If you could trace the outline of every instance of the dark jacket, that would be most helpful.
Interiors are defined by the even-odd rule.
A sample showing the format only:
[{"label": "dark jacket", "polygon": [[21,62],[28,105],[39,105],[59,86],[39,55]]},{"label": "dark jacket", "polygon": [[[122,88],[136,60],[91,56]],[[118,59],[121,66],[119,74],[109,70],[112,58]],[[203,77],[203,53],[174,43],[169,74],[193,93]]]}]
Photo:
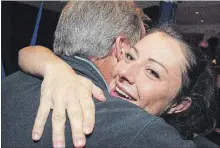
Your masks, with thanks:
[{"label": "dark jacket", "polygon": [[[75,69],[78,74],[85,76],[91,80],[104,91],[107,101],[105,102],[101,102],[95,101],[96,111],[96,122],[94,131],[87,139],[86,147],[91,148],[117,148],[121,147],[126,148],[179,148],[193,148],[197,146],[191,141],[181,139],[177,131],[166,123],[163,119],[152,115],[141,109],[135,105],[121,99],[110,97],[105,83],[97,70],[95,70],[94,65],[89,64],[83,59],[71,58],[64,57],[64,60],[70,64]],[[40,91],[42,80],[38,78],[28,75],[20,71],[18,71],[2,81],[2,148],[21,147],[21,148],[28,147],[26,148],[52,147],[51,113],[46,123],[43,136],[39,142],[35,143],[31,140],[32,128],[39,104]],[[69,121],[67,118],[65,133],[66,143],[67,147],[73,147]]]}]

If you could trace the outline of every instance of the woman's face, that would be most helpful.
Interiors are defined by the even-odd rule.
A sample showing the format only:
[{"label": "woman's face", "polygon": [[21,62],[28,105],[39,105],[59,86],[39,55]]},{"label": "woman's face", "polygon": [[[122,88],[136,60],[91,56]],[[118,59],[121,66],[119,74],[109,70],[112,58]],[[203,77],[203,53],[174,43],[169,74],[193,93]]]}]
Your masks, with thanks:
[{"label": "woman's face", "polygon": [[161,32],[155,32],[146,36],[133,47],[130,49],[124,49],[123,57],[121,61],[117,64],[113,71],[112,78],[110,85],[110,91],[111,95],[119,97],[135,104],[152,114],[157,115],[169,108],[170,104],[177,94],[182,84],[182,73],[185,69],[185,65],[186,61],[185,57],[182,51],[183,47],[181,42]]}]

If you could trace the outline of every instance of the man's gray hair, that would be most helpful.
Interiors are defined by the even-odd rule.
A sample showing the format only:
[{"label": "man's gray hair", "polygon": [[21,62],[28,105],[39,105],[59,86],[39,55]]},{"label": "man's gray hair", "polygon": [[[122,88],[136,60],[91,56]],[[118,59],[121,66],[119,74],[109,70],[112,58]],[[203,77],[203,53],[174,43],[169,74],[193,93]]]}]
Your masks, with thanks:
[{"label": "man's gray hair", "polygon": [[125,2],[113,1],[70,1],[64,8],[60,17],[55,33],[54,47],[54,51],[56,54],[70,56],[77,54],[88,56],[93,56],[99,58],[106,56],[110,51],[116,39],[119,35],[123,35],[125,37],[133,44],[140,40],[141,28],[142,24],[141,23],[142,19],[141,18],[140,9],[138,12],[137,9],[138,9],[133,3],[124,1]]}]

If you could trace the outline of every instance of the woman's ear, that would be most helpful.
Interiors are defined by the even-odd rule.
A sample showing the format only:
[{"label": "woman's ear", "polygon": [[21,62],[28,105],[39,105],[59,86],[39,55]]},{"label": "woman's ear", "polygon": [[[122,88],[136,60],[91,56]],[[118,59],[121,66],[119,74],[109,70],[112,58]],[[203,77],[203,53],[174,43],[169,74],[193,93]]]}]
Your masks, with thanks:
[{"label": "woman's ear", "polygon": [[112,55],[116,57],[117,61],[120,61],[122,59],[123,55],[123,49],[128,48],[130,48],[130,44],[126,37],[122,36],[118,36],[116,39],[115,44],[113,46],[112,51]]},{"label": "woman's ear", "polygon": [[186,110],[190,107],[192,103],[192,99],[189,97],[185,97],[180,103],[172,105],[170,109],[168,110],[167,114],[173,114],[182,112]]}]

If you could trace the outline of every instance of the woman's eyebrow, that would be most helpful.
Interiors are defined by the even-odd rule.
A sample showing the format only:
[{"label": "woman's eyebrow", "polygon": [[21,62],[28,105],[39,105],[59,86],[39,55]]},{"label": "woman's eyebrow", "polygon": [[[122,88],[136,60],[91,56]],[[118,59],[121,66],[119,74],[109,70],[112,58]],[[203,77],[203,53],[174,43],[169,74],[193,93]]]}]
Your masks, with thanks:
[{"label": "woman's eyebrow", "polygon": [[[156,59],[149,58],[148,60],[156,63],[163,67],[167,73],[169,73],[165,66],[161,63],[155,60]],[[138,50],[135,46],[131,46],[131,49],[132,47],[138,56],[139,56],[139,54]]]}]

